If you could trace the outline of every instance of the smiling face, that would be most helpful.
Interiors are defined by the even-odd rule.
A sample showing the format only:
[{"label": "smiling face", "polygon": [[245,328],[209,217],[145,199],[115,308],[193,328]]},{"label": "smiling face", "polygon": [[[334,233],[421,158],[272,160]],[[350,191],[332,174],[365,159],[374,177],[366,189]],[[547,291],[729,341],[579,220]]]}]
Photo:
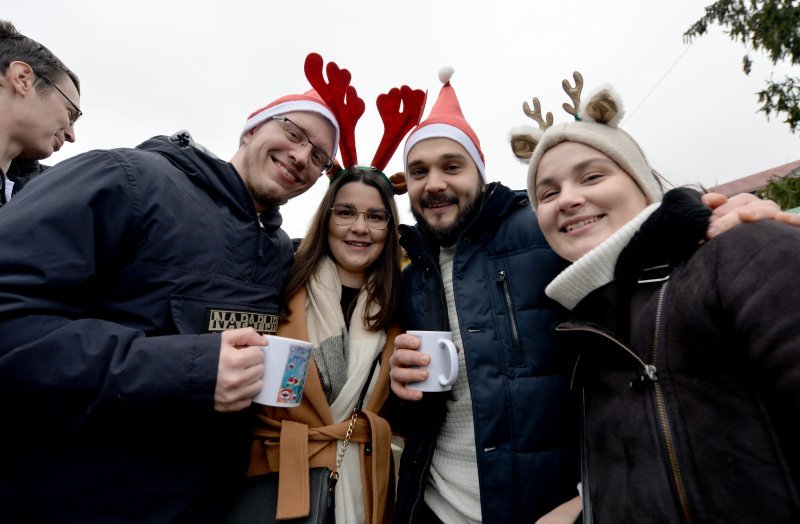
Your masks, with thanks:
[{"label": "smiling face", "polygon": [[536,211],[539,224],[552,249],[563,258],[573,262],[601,243],[632,219],[647,206],[648,202],[644,194],[632,178],[606,155],[584,144],[573,142],[563,142],[548,150],[541,158],[536,176],[535,196],[538,206]]},{"label": "smiling face", "polygon": [[[245,133],[242,139],[243,143],[231,161],[244,181],[252,198],[257,211],[261,212],[285,203],[289,199],[306,191],[315,183],[321,174],[319,169],[314,167],[310,158],[312,147],[291,141],[278,120],[270,119],[261,125]],[[332,151],[335,138],[335,131],[331,123],[320,115],[310,112],[292,112],[284,115],[297,125],[315,145],[326,151]]]},{"label": "smiling face", "polygon": [[[336,265],[342,284],[349,287],[360,288],[365,282],[367,271],[382,253],[391,223],[380,229],[375,229],[368,227],[365,214],[361,213],[351,225],[338,225],[332,212],[328,220],[328,242],[332,257]],[[333,206],[348,204],[359,212],[375,209],[387,210],[379,192],[376,188],[359,182],[352,182],[341,186],[334,199]]]},{"label": "smiling face", "polygon": [[[66,74],[52,81],[64,94],[59,93],[56,89],[42,82],[39,88],[32,87],[20,101],[18,122],[15,126],[14,135],[18,150],[17,155],[27,159],[38,160],[47,158],[60,149],[67,142],[74,142],[76,138],[74,128],[72,124],[77,112],[65,97],[80,106],[80,96],[75,85]],[[31,86],[35,77],[30,75]],[[13,73],[14,69],[10,67],[8,73]]]},{"label": "smiling face", "polygon": [[407,163],[407,184],[412,213],[420,225],[443,245],[451,245],[473,217],[479,204],[483,183],[476,165],[464,148],[453,140],[446,138],[432,138],[421,141],[409,151]]}]

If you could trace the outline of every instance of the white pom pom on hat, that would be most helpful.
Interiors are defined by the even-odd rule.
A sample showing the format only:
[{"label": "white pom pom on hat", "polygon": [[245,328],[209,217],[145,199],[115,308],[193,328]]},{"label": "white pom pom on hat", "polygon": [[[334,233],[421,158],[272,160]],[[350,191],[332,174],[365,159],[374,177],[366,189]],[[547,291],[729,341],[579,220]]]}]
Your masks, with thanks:
[{"label": "white pom pom on hat", "polygon": [[454,73],[454,68],[451,66],[443,66],[438,73],[438,77],[441,83],[444,84],[448,83],[452,77]]}]

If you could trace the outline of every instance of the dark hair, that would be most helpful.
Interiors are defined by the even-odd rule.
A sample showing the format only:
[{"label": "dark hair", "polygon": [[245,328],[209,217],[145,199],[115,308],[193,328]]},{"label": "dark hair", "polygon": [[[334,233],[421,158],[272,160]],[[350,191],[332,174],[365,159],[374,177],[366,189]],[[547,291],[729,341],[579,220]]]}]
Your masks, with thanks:
[{"label": "dark hair", "polygon": [[659,186],[660,189],[663,195],[666,191],[670,188],[676,187],[665,177],[655,169],[651,168],[651,173],[654,178]]},{"label": "dark hair", "polygon": [[34,85],[38,93],[53,88],[40,77],[44,75],[52,81],[57,81],[66,76],[71,79],[80,94],[80,84],[77,75],[67,68],[64,63],[60,60],[46,47],[32,39],[21,34],[10,21],[0,20],[0,70],[4,76],[12,62],[19,61],[27,63],[38,77]]},{"label": "dark hair", "polygon": [[346,170],[330,185],[313,218],[307,234],[297,250],[283,295],[281,316],[284,321],[291,313],[288,307],[289,298],[308,282],[326,256],[332,256],[328,240],[331,211],[336,195],[341,188],[350,183],[360,183],[377,189],[386,208],[390,214],[390,220],[386,227],[387,235],[382,253],[367,271],[365,282],[367,294],[367,304],[377,304],[380,308],[375,314],[369,315],[369,307],[365,308],[363,322],[370,330],[386,329],[396,316],[400,302],[400,272],[401,262],[397,226],[398,214],[392,191],[384,177],[375,170],[353,167]]}]

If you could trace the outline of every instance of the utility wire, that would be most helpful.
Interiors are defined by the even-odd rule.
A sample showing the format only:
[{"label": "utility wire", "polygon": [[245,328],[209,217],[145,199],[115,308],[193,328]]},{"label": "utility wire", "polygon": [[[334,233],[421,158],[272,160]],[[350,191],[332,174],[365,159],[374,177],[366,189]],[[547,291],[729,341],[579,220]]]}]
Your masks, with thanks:
[{"label": "utility wire", "polygon": [[689,50],[693,43],[692,41],[673,63],[664,74],[656,83],[651,89],[643,98],[630,114],[628,114],[624,120],[626,124],[631,120],[633,116],[637,111],[656,89],[665,79]]}]

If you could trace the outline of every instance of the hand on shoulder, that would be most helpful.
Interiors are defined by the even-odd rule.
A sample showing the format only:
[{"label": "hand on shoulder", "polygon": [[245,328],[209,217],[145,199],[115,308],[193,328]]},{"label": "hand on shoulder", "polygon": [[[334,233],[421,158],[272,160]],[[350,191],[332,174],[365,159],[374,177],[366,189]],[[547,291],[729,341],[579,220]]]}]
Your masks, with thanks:
[{"label": "hand on shoulder", "polygon": [[712,208],[712,214],[711,221],[707,235],[709,239],[742,223],[771,219],[794,226],[800,226],[800,215],[783,212],[775,202],[758,198],[754,195],[747,193],[740,193],[729,198],[722,194],[710,192],[701,196],[702,202]]}]

